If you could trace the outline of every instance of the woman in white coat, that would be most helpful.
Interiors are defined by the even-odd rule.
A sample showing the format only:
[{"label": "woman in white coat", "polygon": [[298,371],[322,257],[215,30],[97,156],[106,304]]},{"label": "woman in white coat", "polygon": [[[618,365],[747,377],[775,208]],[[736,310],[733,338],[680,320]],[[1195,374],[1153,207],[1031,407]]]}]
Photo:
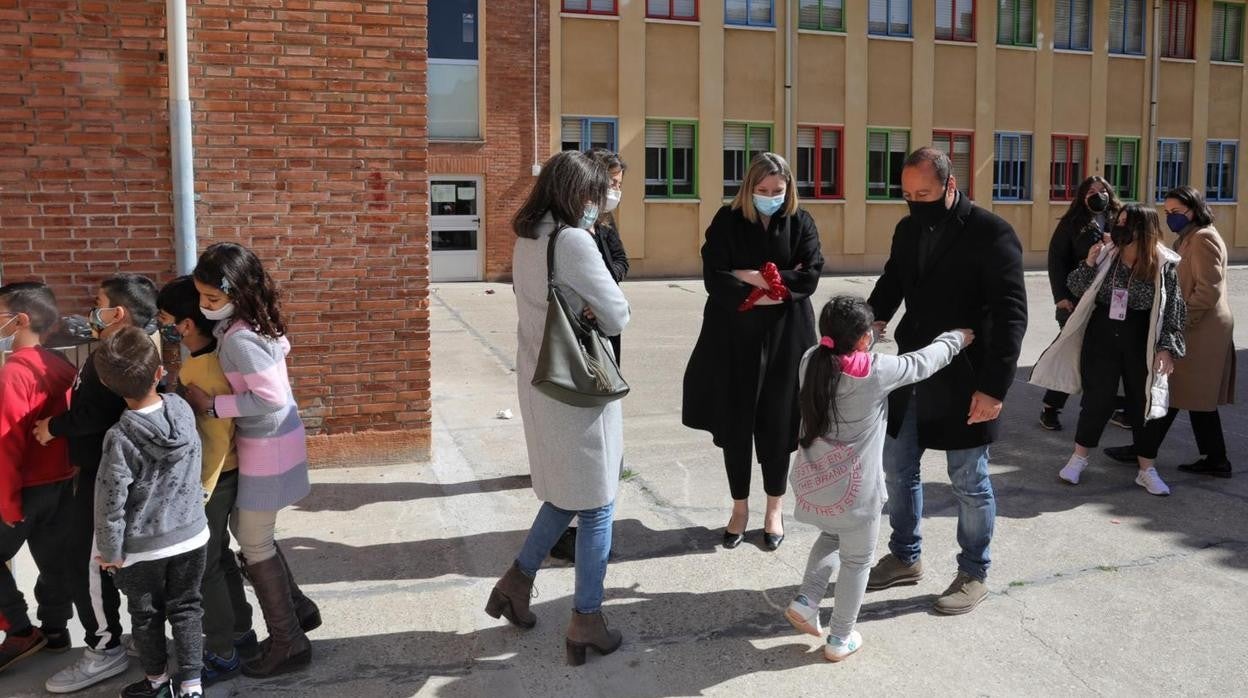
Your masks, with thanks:
[{"label": "woman in white coat", "polygon": [[623,450],[622,409],[618,400],[599,407],[576,407],[561,403],[537,391],[531,384],[542,343],[547,309],[547,247],[556,229],[554,280],[574,312],[595,318],[605,336],[619,335],[629,320],[629,305],[604,263],[590,230],[606,200],[610,179],[605,167],[580,152],[558,153],[545,164],[531,194],[512,220],[517,239],[513,259],[513,282],[518,314],[517,384],[534,491],[543,504],[516,559],[492,591],[485,611],[494,618],[504,616],[519,627],[532,628],[537,619],[528,606],[535,576],[546,556],[574,518],[578,520],[574,609],[566,641],[569,663],[583,664],[587,648],[604,655],[617,650],[622,641],[621,632],[609,628],[601,609]]}]

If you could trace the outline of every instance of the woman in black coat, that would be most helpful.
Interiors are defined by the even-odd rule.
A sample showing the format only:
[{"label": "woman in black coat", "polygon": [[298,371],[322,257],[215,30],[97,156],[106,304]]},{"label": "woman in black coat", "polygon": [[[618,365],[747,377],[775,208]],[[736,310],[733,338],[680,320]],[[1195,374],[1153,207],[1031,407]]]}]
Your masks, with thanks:
[{"label": "woman in black coat", "polygon": [[797,192],[789,165],[780,155],[765,153],[755,157],[734,202],[720,209],[709,226],[702,252],[704,281],[708,294],[701,331],[684,376],[682,420],[687,427],[708,431],[723,452],[734,508],[724,534],[724,547],[734,548],[743,541],[749,514],[748,499],[754,453],[761,464],[767,498],[763,540],[772,551],[783,541],[782,498],[786,491],[789,460],[797,445],[800,416],[798,405],[798,370],[801,357],[816,341],[814,316],[809,297],[815,290],[824,264],[816,226],[809,214],[798,208]]},{"label": "woman in black coat", "polygon": [[[605,149],[597,148],[585,153],[607,169],[611,183],[606,204],[592,231],[606,266],[617,284],[625,279],[629,271],[628,257],[620,237],[613,212],[618,207],[622,194],[622,182],[627,166],[617,153]],[[620,336],[616,335],[608,338],[614,350],[617,362],[622,361]]]}]

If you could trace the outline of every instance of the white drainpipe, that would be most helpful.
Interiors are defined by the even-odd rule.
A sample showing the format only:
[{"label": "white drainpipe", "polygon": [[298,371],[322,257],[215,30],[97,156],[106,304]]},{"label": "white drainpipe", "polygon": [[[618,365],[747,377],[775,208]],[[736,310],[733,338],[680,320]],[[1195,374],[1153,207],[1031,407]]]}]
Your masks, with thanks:
[{"label": "white drainpipe", "polygon": [[179,275],[189,274],[194,269],[197,258],[191,107],[189,97],[188,53],[187,43],[186,0],[167,0],[166,20],[169,85],[169,111],[172,176],[172,197],[174,212],[174,241],[177,270]]}]

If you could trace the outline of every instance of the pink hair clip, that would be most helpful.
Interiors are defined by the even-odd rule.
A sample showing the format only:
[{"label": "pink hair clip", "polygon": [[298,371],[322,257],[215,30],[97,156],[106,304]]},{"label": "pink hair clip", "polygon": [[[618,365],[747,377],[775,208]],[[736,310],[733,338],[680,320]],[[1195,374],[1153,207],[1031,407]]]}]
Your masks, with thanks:
[{"label": "pink hair clip", "polygon": [[831,337],[827,336],[823,336],[820,340],[820,345],[829,349],[835,349],[835,342]]}]

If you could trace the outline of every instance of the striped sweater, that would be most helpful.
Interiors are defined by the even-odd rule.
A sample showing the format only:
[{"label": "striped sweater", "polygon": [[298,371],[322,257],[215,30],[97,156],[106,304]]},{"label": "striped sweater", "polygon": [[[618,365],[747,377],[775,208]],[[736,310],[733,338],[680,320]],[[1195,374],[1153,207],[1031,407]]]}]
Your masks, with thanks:
[{"label": "striped sweater", "polygon": [[288,338],[271,339],[259,334],[242,322],[227,320],[219,323],[214,332],[218,339],[220,365],[233,390],[233,394],[215,396],[214,407],[219,418],[234,418],[236,447],[240,474],[237,505],[240,509],[256,511],[276,511],[299,501],[310,492],[304,427],[299,415],[288,377],[285,359],[290,350]]}]

